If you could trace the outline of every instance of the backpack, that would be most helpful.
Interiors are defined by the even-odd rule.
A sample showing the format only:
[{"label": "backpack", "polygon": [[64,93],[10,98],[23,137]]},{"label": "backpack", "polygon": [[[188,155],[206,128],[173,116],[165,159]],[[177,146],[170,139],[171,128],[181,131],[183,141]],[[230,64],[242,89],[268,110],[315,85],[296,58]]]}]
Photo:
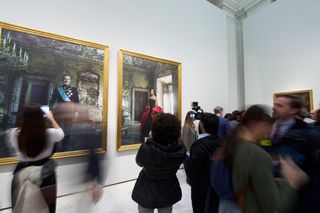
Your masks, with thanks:
[{"label": "backpack", "polygon": [[223,154],[222,155],[223,150],[220,148],[215,152],[214,159],[211,165],[210,171],[210,180],[211,184],[215,190],[218,195],[220,199],[233,201],[235,198],[235,196],[232,181],[232,175],[230,170],[224,159]]},{"label": "backpack", "polygon": [[210,182],[215,191],[218,195],[220,199],[219,208],[219,212],[238,213],[243,212],[244,208],[245,198],[246,193],[250,190],[251,187],[250,184],[247,185],[236,194],[235,194],[232,182],[232,173],[228,165],[227,165],[223,156],[223,149],[219,148],[215,153],[213,162],[212,162],[210,170]]}]

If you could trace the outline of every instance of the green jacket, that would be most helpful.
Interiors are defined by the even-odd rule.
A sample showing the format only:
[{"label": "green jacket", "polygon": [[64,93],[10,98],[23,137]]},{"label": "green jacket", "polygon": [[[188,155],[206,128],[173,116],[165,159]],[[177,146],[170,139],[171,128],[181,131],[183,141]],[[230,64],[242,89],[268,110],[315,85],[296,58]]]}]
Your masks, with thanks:
[{"label": "green jacket", "polygon": [[272,161],[268,153],[257,145],[251,142],[246,142],[244,143],[239,143],[236,148],[235,152],[235,156],[233,160],[232,178],[233,182],[234,190],[236,194],[249,184],[250,184],[250,189],[245,196],[245,213],[284,213],[289,212],[297,198],[297,192],[291,188],[285,180],[274,179],[272,169]]}]

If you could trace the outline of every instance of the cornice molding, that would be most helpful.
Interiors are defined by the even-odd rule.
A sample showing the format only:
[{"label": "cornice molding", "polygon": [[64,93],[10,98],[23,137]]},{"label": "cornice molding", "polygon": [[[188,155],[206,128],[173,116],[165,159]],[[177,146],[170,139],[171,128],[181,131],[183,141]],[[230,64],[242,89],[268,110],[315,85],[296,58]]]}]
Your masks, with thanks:
[{"label": "cornice molding", "polygon": [[258,8],[263,5],[267,3],[271,3],[273,1],[271,0],[206,0],[208,1],[214,5],[226,11],[235,18],[238,22],[242,22],[242,20],[252,13]]}]

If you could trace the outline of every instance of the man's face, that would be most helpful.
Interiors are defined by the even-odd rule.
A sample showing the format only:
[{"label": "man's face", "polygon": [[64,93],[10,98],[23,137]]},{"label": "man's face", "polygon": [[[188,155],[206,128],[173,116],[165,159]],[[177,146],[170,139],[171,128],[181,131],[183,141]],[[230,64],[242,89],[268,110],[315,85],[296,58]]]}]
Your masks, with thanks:
[{"label": "man's face", "polygon": [[63,84],[66,85],[70,85],[71,81],[71,80],[70,76],[66,75],[67,76],[64,76],[63,80]]},{"label": "man's face", "polygon": [[315,117],[317,117],[316,114],[316,110],[311,110],[310,113],[310,117],[314,120],[318,119]]},{"label": "man's face", "polygon": [[277,97],[274,103],[273,110],[273,116],[277,119],[281,120],[285,120],[291,118],[295,116],[297,112],[297,109],[291,108],[292,107],[288,104],[290,103],[290,99],[285,97],[279,97],[278,99]]}]

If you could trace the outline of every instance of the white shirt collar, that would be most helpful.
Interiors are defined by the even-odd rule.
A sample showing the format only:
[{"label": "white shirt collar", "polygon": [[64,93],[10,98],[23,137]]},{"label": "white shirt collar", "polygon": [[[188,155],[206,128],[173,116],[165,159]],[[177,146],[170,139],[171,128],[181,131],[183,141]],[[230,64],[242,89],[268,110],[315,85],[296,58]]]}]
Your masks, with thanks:
[{"label": "white shirt collar", "polygon": [[198,135],[198,139],[200,139],[211,135],[207,133],[202,133],[204,134],[200,134]]}]

